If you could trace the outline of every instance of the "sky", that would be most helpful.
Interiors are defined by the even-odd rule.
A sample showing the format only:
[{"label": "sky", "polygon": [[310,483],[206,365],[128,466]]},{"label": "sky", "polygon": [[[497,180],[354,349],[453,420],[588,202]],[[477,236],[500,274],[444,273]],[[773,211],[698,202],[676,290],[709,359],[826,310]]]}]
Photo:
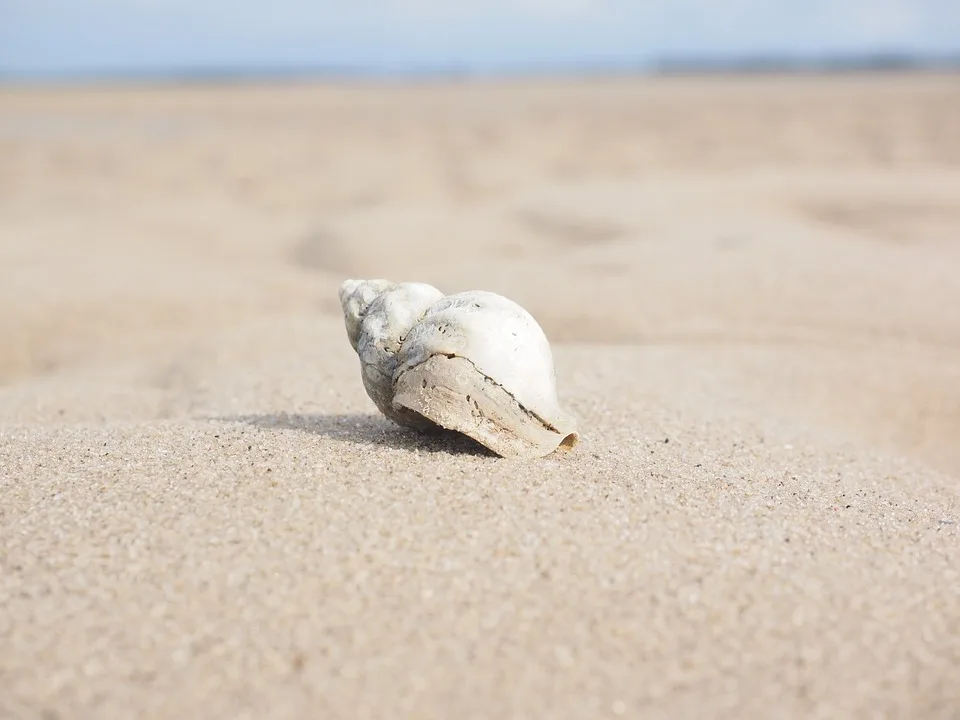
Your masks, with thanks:
[{"label": "sky", "polygon": [[827,56],[892,53],[928,56],[960,55],[960,0],[169,0],[0,0],[0,75],[8,77],[55,77],[157,74],[202,71],[310,69],[357,72],[398,73],[453,69],[481,73],[600,67],[636,67],[667,58],[732,59],[750,56],[774,56],[809,59]]}]

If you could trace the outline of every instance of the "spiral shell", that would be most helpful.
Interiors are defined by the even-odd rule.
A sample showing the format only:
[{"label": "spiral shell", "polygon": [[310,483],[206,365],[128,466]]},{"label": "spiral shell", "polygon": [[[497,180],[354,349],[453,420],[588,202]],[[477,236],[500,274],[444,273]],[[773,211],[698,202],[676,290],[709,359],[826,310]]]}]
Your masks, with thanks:
[{"label": "spiral shell", "polygon": [[361,374],[366,391],[382,413],[399,424],[423,430],[437,426],[465,434],[503,457],[534,458],[572,447],[580,440],[575,419],[559,405],[555,385],[555,371],[550,345],[541,327],[523,307],[500,295],[480,290],[447,295],[425,283],[397,283],[381,280],[345,280],[339,291],[348,336],[361,361]]}]

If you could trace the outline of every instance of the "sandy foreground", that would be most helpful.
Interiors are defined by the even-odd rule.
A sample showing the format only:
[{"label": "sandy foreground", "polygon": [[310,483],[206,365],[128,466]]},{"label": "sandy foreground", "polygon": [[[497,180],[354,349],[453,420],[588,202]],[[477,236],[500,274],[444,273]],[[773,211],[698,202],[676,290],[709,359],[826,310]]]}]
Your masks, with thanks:
[{"label": "sandy foreground", "polygon": [[[371,85],[0,90],[0,718],[960,717],[960,280],[960,77],[878,76]],[[342,278],[375,276],[502,292],[527,306],[553,340],[560,397],[581,422],[582,442],[573,452],[526,463],[501,460],[460,439],[418,437],[383,420],[364,393],[335,294]]]}]

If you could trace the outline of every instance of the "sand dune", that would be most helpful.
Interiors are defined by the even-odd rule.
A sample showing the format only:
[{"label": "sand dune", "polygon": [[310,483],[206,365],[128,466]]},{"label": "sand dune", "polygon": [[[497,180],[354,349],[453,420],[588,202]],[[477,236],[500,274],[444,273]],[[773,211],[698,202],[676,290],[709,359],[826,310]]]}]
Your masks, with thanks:
[{"label": "sand dune", "polygon": [[[957,77],[948,75],[850,76],[249,87],[4,89],[0,99],[0,717],[570,717],[603,716],[830,717],[954,717],[960,704],[960,201]],[[524,465],[500,460],[464,440],[413,436],[380,417],[364,393],[339,314],[336,289],[343,277],[422,279],[449,291],[478,288],[506,293],[534,313],[555,345],[560,396],[582,422],[583,442],[574,453]]]}]

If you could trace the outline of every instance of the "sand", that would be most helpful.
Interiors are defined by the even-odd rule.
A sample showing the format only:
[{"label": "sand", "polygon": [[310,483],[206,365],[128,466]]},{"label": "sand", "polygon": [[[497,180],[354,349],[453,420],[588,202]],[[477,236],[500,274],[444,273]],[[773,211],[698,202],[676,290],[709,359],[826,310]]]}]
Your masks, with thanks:
[{"label": "sand", "polygon": [[[685,78],[396,84],[0,89],[0,718],[958,717],[960,710],[960,190],[957,75],[907,75]],[[388,423],[365,396],[340,316],[335,289],[344,277],[427,280],[448,291],[481,288],[505,293],[533,311],[554,344],[560,399],[581,420],[582,442],[572,453],[521,463],[499,459],[464,441],[420,437]]]}]

